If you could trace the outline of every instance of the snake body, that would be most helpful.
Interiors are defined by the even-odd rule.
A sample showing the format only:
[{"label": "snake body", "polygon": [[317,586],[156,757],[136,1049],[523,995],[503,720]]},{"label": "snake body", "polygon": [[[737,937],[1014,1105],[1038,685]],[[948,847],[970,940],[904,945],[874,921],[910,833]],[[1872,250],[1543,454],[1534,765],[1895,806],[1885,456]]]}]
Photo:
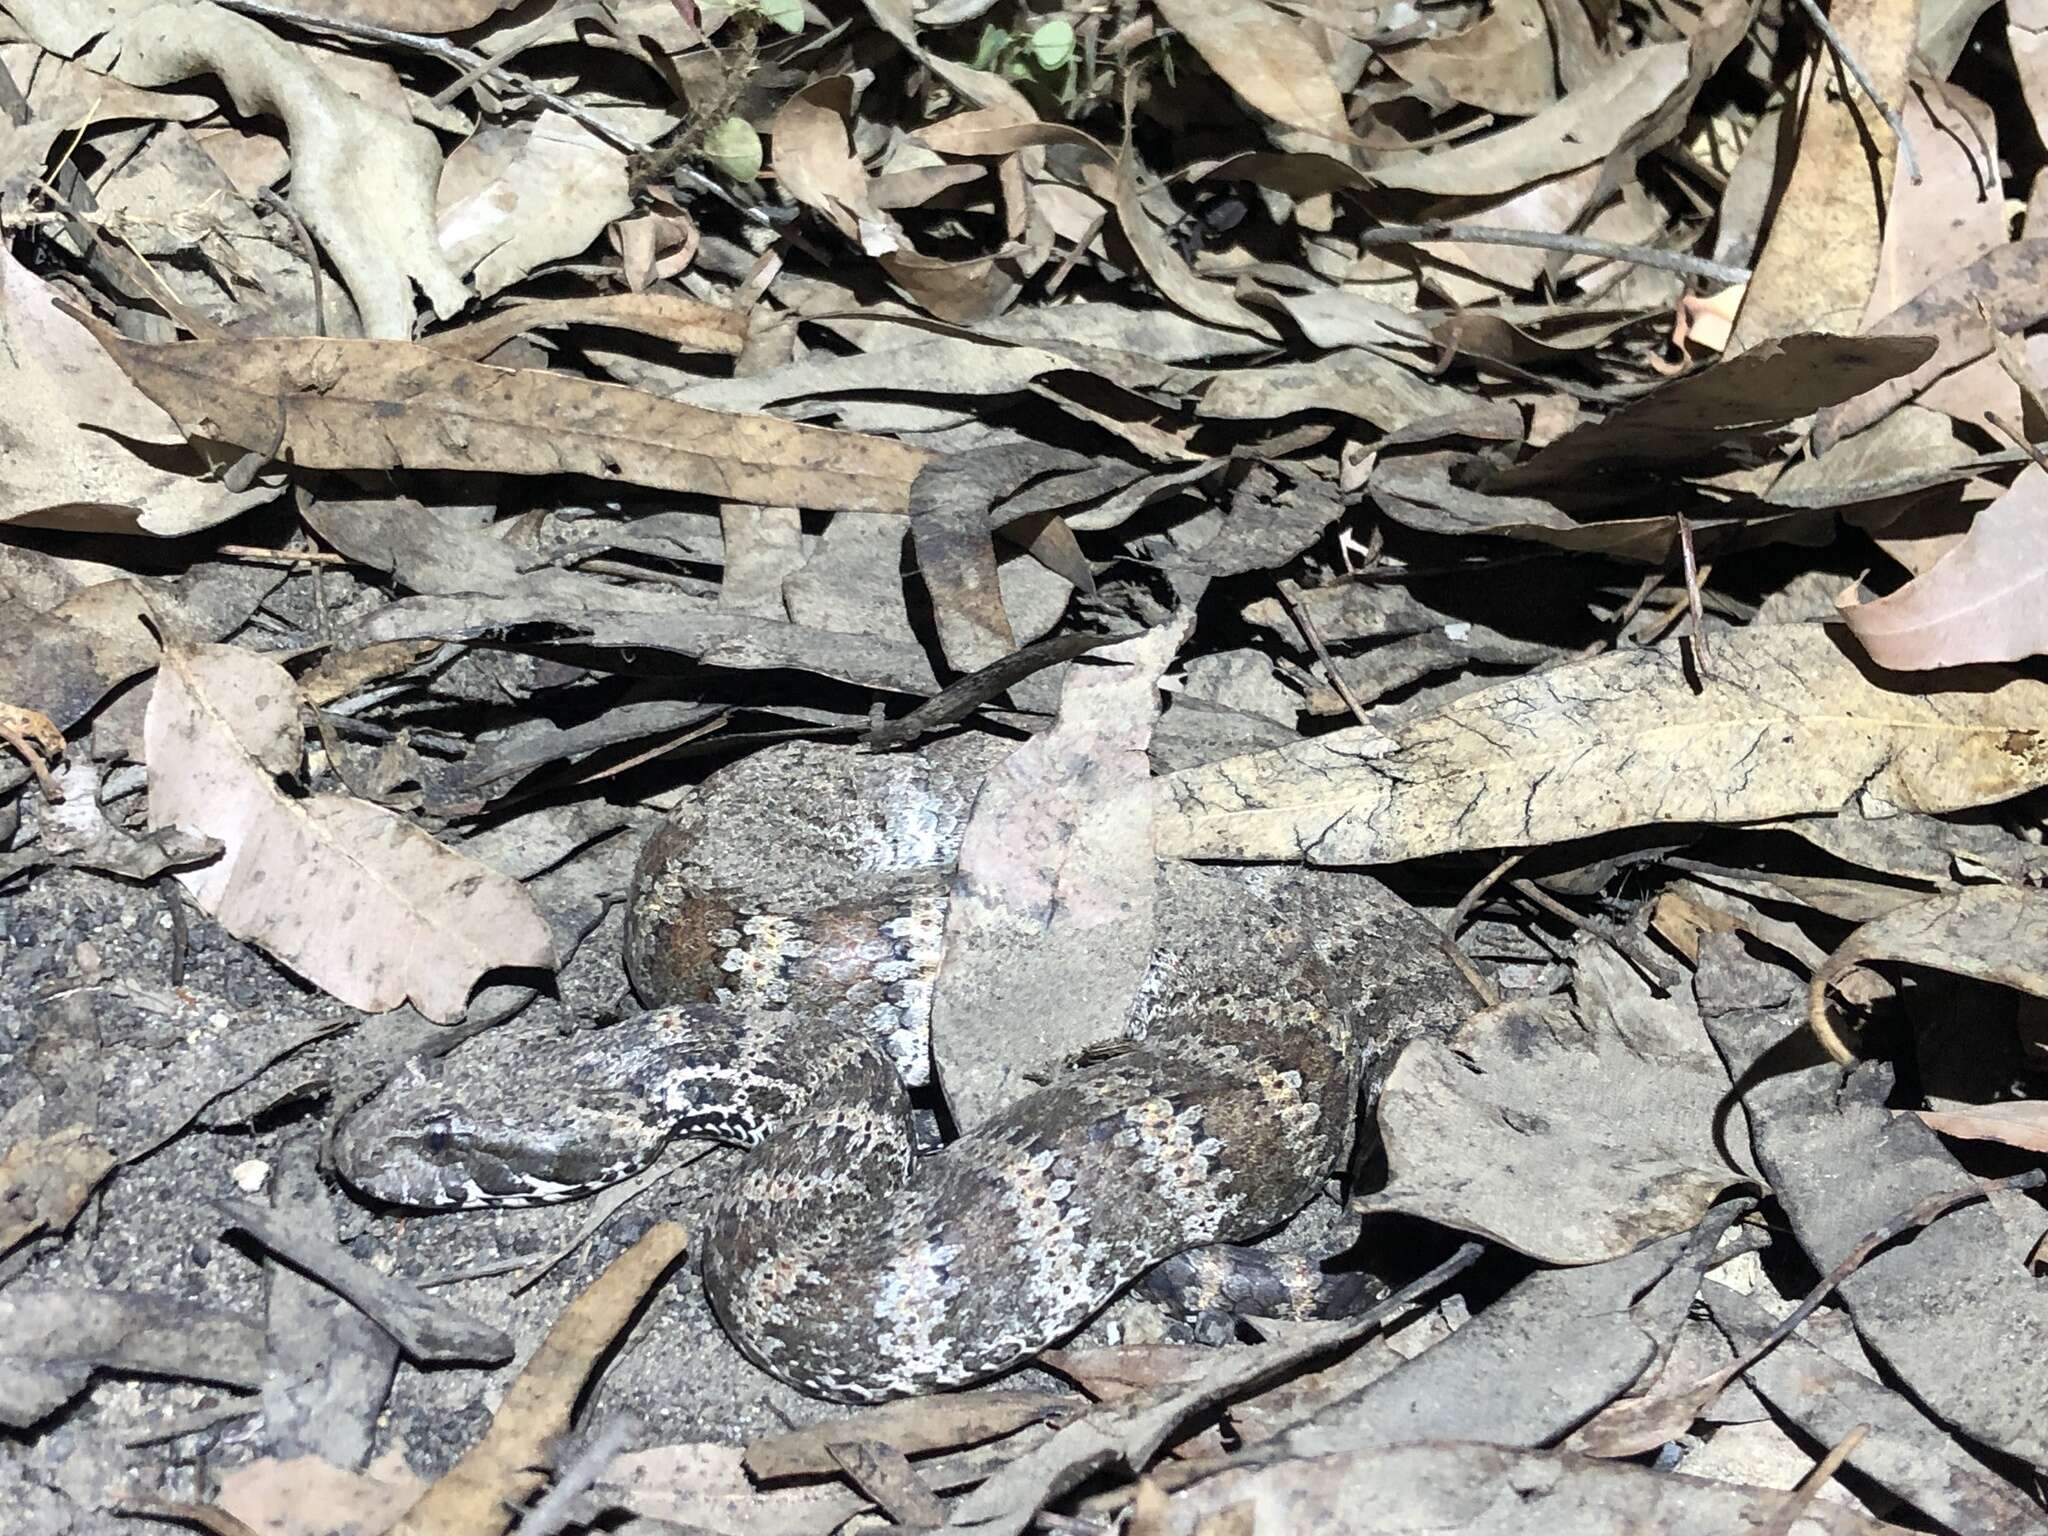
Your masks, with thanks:
[{"label": "snake body", "polygon": [[[1418,917],[1368,878],[1325,871],[1164,866],[1158,879],[1157,945],[1119,1044],[1016,1101],[934,1156],[916,1156],[904,1063],[918,1029],[943,916],[941,872],[957,844],[958,819],[907,857],[874,858],[891,815],[862,799],[836,806],[800,836],[837,842],[846,881],[807,874],[808,890],[738,899],[727,874],[696,863],[718,817],[712,784],[651,845],[636,879],[628,958],[642,992],[698,995],[530,1052],[520,1082],[464,1065],[462,1055],[405,1070],[345,1124],[335,1143],[337,1168],[360,1191],[395,1204],[432,1207],[569,1198],[646,1166],[672,1136],[704,1137],[750,1148],[705,1224],[704,1283],[723,1324],[743,1352],[771,1373],[815,1395],[862,1402],[979,1380],[1008,1368],[1072,1331],[1151,1266],[1203,1244],[1248,1240],[1293,1215],[1342,1161],[1363,1085],[1406,1025],[1447,1005],[1451,993]],[[971,763],[944,787],[969,792],[979,770]],[[836,761],[828,773],[874,773]]]}]

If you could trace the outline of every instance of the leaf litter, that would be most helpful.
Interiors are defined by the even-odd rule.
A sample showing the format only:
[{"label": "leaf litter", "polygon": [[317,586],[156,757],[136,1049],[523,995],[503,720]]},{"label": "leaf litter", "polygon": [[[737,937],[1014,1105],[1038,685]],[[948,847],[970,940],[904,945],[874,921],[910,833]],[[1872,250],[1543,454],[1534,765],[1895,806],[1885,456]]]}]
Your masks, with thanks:
[{"label": "leaf litter", "polygon": [[[2048,89],[2039,6],[1858,1],[1663,6],[1512,0],[1344,11],[1252,0],[567,4],[546,13],[398,0],[0,0],[0,934],[0,1506],[34,1535],[184,1521],[270,1533],[598,1529],[633,1518],[722,1531],[1380,1529],[1717,1530],[2044,1530],[2043,897],[2048,721],[2039,198]],[[1202,1323],[1127,1298],[1014,1381],[843,1416],[769,1381],[735,1354],[675,1259],[724,1162],[677,1163],[591,1224],[570,1207],[405,1222],[347,1201],[320,1172],[331,1126],[398,1066],[461,1048],[519,1073],[522,1041],[623,1012],[620,909],[647,833],[688,824],[707,774],[741,787],[723,838],[804,891],[838,857],[776,788],[794,751],[839,754],[841,780],[948,777],[959,732],[980,733],[932,1017],[950,1124],[967,1125],[1115,1029],[1140,972],[1161,861],[1308,862],[1380,877],[1443,936],[1414,966],[1439,996],[1372,1062],[1354,1156],[1274,1248],[1367,1270],[1390,1294],[1349,1321]]]}]

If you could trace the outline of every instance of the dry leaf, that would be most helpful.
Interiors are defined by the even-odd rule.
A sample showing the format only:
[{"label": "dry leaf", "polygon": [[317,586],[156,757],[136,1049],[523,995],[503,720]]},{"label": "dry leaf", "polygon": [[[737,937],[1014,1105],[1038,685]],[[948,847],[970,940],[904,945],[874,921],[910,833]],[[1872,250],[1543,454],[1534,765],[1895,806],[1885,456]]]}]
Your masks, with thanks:
[{"label": "dry leaf", "polygon": [[593,244],[611,223],[633,211],[625,155],[581,124],[553,110],[506,128],[487,128],[465,140],[450,156],[439,180],[437,225],[440,245],[458,271],[471,273],[479,296],[488,297],[523,279],[544,263],[576,256]]},{"label": "dry leaf", "polygon": [[1712,669],[1698,690],[1677,646],[1618,652],[1482,689],[1385,734],[1358,728],[1176,774],[1162,781],[1157,835],[1161,852],[1184,858],[1303,859],[1315,865],[1376,864],[1446,852],[1528,846],[1636,826],[1693,822],[1738,822],[1838,810],[1866,794],[1908,810],[1939,811],[1992,803],[2048,783],[2048,684],[2012,676],[1957,691],[1909,692],[1866,675],[1843,649],[1838,633],[1817,625],[1754,626],[1716,640]]},{"label": "dry leaf", "polygon": [[1342,96],[1332,78],[1330,64],[1311,43],[1302,22],[1257,0],[1159,0],[1158,12],[1249,105],[1275,121],[1340,144],[1354,141]]},{"label": "dry leaf", "polygon": [[94,57],[119,49],[108,71],[132,85],[155,88],[204,74],[219,75],[244,117],[267,113],[283,120],[292,150],[292,202],[348,286],[368,335],[409,337],[415,312],[410,285],[416,282],[444,320],[468,302],[468,291],[440,249],[434,227],[433,196],[442,166],[438,144],[428,129],[393,116],[348,93],[316,68],[305,51],[273,35],[256,22],[207,3],[172,3],[166,0],[124,20]]},{"label": "dry leaf", "polygon": [[[1878,267],[1882,211],[1881,186],[1890,181],[1896,138],[1864,91],[1839,88],[1840,65],[1817,37],[1806,69],[1798,140],[1759,255],[1733,332],[1737,348],[1747,348],[1773,335],[1810,330],[1854,331],[1864,310]],[[1867,71],[1883,101],[1899,101],[1915,40],[1918,0],[1835,0],[1832,22]]]},{"label": "dry leaf", "polygon": [[836,75],[804,87],[779,110],[770,128],[774,146],[774,170],[779,183],[790,196],[821,214],[869,256],[885,256],[900,248],[901,232],[872,205],[866,170],[851,148],[846,121],[854,97],[851,78]]},{"label": "dry leaf", "polygon": [[535,370],[503,369],[449,357],[429,346],[400,341],[305,339],[139,344],[94,323],[93,332],[138,385],[194,434],[215,437],[307,467],[489,470],[538,475],[571,471],[603,479],[753,502],[828,510],[904,513],[911,480],[933,456],[898,442],[765,417],[725,415],[620,386]]},{"label": "dry leaf", "polygon": [[1688,78],[1688,49],[1683,42],[1669,42],[1640,48],[1613,61],[1601,75],[1515,127],[1445,147],[1402,152],[1373,161],[1366,169],[1367,179],[1381,185],[1449,196],[1483,196],[1508,194],[1528,183],[1588,166],[1607,155],[1633,125],[1658,109]]},{"label": "dry leaf", "polygon": [[1119,221],[1131,248],[1166,298],[1192,315],[1219,326],[1250,331],[1268,339],[1276,334],[1269,323],[1240,303],[1234,291],[1226,285],[1198,276],[1175,248],[1143,205],[1136,182],[1137,158],[1128,144],[1115,163],[1114,194]]},{"label": "dry leaf", "polygon": [[[75,320],[59,310],[54,291],[0,247],[0,387],[10,404],[0,423],[0,522],[179,536],[222,522],[277,494],[257,486],[237,493],[203,475],[204,463],[186,446],[175,422],[128,381]],[[154,449],[148,459],[129,448],[129,442]]]},{"label": "dry leaf", "polygon": [[1383,52],[1386,66],[1409,83],[1431,85],[1452,100],[1508,116],[1532,116],[1556,101],[1550,30],[1540,0],[1500,0],[1463,31]]},{"label": "dry leaf", "polygon": [[1826,987],[1837,987],[1854,970],[1877,960],[1917,965],[2010,987],[2035,997],[2048,998],[2048,971],[2040,962],[2048,953],[2048,894],[2032,889],[1990,885],[1975,886],[1911,903],[1855,930],[1814,975],[1812,987],[1817,998]]},{"label": "dry leaf", "polygon": [[297,772],[301,750],[296,688],[278,664],[243,648],[212,646],[166,650],[145,720],[151,827],[180,826],[218,839],[227,850],[216,864],[178,877],[193,899],[232,933],[259,945],[351,1007],[380,1012],[410,1000],[422,1015],[445,1023],[461,1016],[475,980],[499,966],[552,968],[553,938],[532,899],[518,883],[450,850],[388,810],[331,794],[295,799],[277,787],[277,776]]},{"label": "dry leaf", "polygon": [[[1388,1186],[1353,1206],[1364,1212],[1400,1212],[1499,1241],[1549,1264],[1587,1264],[1620,1257],[1657,1238],[1689,1230],[1742,1174],[1729,1168],[1717,1149],[1717,1113],[1728,1091],[1728,1078],[1687,991],[1661,1000],[1606,946],[1583,945],[1578,954],[1581,1003],[1576,1014],[1550,999],[1516,1000],[1474,1015],[1450,1041],[1418,1040],[1402,1053],[1385,1083],[1378,1115],[1391,1170]],[[1541,1203],[1528,1199],[1535,1186],[1550,1192]]]},{"label": "dry leaf", "polygon": [[1853,587],[1837,600],[1845,622],[1875,662],[1890,669],[1917,670],[1984,662],[2015,661],[2048,652],[2048,472],[2030,464],[1999,499],[1979,510],[1965,539],[1931,568],[1886,597],[1860,602]]},{"label": "dry leaf", "polygon": [[554,1441],[569,1428],[572,1413],[594,1369],[631,1322],[637,1309],[685,1248],[682,1227],[667,1221],[655,1223],[570,1303],[507,1391],[484,1436],[392,1526],[392,1536],[491,1536],[510,1527],[517,1506],[534,1488]]},{"label": "dry leaf", "polygon": [[264,1458],[223,1471],[217,1498],[220,1507],[245,1522],[262,1536],[381,1536],[418,1497],[425,1485],[415,1476],[357,1474],[309,1455],[286,1459]]},{"label": "dry leaf", "polygon": [[1912,1110],[1934,1131],[1953,1138],[1994,1141],[2026,1151],[2048,1154],[2048,1100],[2022,1100],[1945,1110]]},{"label": "dry leaf", "polygon": [[1943,277],[1982,258],[2008,238],[1996,118],[1986,105],[1957,86],[1915,76],[1898,106],[1923,171],[1920,181],[1901,175],[1893,178],[1877,275],[1863,316],[1867,328]]},{"label": "dry leaf", "polygon": [[649,292],[629,293],[515,303],[482,320],[436,334],[425,344],[453,356],[479,362],[510,339],[533,331],[571,325],[587,325],[653,336],[683,351],[731,357],[739,355],[746,341],[747,317],[743,313],[679,295]]},{"label": "dry leaf", "polygon": [[1193,615],[1093,653],[1066,671],[1056,723],[993,769],[978,793],[963,837],[933,1011],[933,1051],[961,1127],[979,1125],[1033,1087],[1025,1075],[1049,1060],[1066,1059],[1120,1029],[1151,952],[1155,879],[1149,832],[1150,771],[1145,751],[1159,707],[1158,682],[1186,637]]},{"label": "dry leaf", "polygon": [[1836,442],[1867,427],[1947,373],[1990,352],[1992,331],[2018,335],[2048,314],[2048,239],[2029,239],[2000,246],[1967,267],[1944,276],[1864,332],[1867,336],[1930,334],[1938,340],[1937,352],[1910,374],[1877,387],[1865,395],[1822,412],[1812,435],[1816,451],[1824,453]]},{"label": "dry leaf", "polygon": [[46,1231],[64,1232],[103,1177],[115,1167],[116,1157],[90,1126],[70,1125],[48,1133],[21,1137],[0,1153],[0,1257],[11,1253],[19,1244]]}]

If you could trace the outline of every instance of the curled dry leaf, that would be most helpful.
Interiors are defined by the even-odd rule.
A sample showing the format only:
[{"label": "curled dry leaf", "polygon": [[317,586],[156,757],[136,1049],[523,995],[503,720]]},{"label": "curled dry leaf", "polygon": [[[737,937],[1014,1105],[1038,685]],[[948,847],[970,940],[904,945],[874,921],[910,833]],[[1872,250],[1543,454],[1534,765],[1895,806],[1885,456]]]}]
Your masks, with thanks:
[{"label": "curled dry leaf", "polygon": [[2040,961],[2048,952],[2048,892],[1986,884],[1968,887],[1903,906],[1855,930],[1814,975],[1812,986],[1816,999],[1826,987],[1839,985],[1854,969],[1877,960],[1917,965],[2007,986],[2040,998],[2048,998],[2048,970]]},{"label": "curled dry leaf", "polygon": [[771,127],[776,178],[786,194],[819,213],[871,256],[886,255],[897,248],[893,222],[885,219],[872,205],[867,174],[849,139],[846,118],[852,107],[852,81],[844,75],[814,82],[794,95],[778,112]]},{"label": "curled dry leaf", "polygon": [[1114,192],[1118,218],[1131,248],[1166,298],[1188,313],[1217,326],[1250,331],[1269,339],[1277,334],[1269,323],[1239,302],[1232,287],[1198,276],[1176,249],[1143,204],[1136,181],[1137,157],[1128,145],[1115,163]]},{"label": "curled dry leaf", "polygon": [[521,884],[450,850],[388,810],[336,795],[293,798],[277,787],[276,776],[297,770],[301,749],[296,689],[281,667],[259,654],[227,646],[167,649],[146,716],[150,826],[181,826],[218,839],[226,848],[218,863],[177,877],[199,905],[236,936],[254,942],[351,1007],[380,1012],[410,1000],[425,1017],[445,1022],[459,1017],[477,977],[493,967],[552,967],[553,945],[547,925]]},{"label": "curled dry leaf", "polygon": [[1987,662],[2014,661],[2048,652],[2048,471],[2029,465],[2001,497],[1979,510],[1964,540],[1929,569],[1892,594],[1870,602],[1859,601],[1853,587],[1837,600],[1845,622],[1875,662],[1890,669],[1913,670]]},{"label": "curled dry leaf", "polygon": [[1740,822],[1839,810],[1864,793],[1909,810],[1941,811],[1991,803],[2048,783],[2048,684],[2015,676],[1968,689],[1913,692],[1866,674],[1844,650],[1836,632],[1818,625],[1753,626],[1717,641],[1712,671],[1697,687],[1676,646],[1618,652],[1473,692],[1386,735],[1358,728],[1176,774],[1161,781],[1160,852],[1188,858],[1302,858],[1313,864],[1374,864],[1446,852],[1547,843],[1635,826],[1690,822]]},{"label": "curled dry leaf", "polygon": [[313,469],[395,468],[492,471],[533,475],[574,472],[609,480],[764,504],[829,510],[907,512],[910,483],[932,455],[892,440],[759,416],[717,413],[630,388],[537,370],[506,369],[466,362],[412,342],[305,338],[143,345],[88,321],[104,346],[139,386],[195,435],[212,436]]},{"label": "curled dry leaf", "polygon": [[304,51],[248,19],[207,3],[158,3],[125,20],[101,48],[120,52],[108,70],[131,85],[156,88],[207,73],[220,77],[244,117],[267,113],[283,120],[292,152],[292,203],[344,279],[370,336],[409,337],[415,313],[410,285],[417,283],[443,319],[453,315],[468,299],[467,289],[442,252],[435,232],[434,195],[441,168],[440,148],[430,131],[353,96],[313,64]]}]

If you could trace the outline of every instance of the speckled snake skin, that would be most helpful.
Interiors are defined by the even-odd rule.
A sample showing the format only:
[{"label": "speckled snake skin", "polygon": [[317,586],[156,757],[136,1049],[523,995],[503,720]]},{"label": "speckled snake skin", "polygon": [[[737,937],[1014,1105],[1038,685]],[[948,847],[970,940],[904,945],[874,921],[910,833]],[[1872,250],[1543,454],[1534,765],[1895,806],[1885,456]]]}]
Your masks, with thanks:
[{"label": "speckled snake skin", "polygon": [[[1401,1027],[1406,992],[1441,989],[1415,915],[1366,877],[1295,869],[1163,867],[1157,905],[1159,943],[1120,1042],[1068,1069],[934,1156],[916,1157],[905,1081],[927,1062],[921,1031],[943,917],[944,876],[966,801],[991,749],[974,746],[933,767],[833,762],[825,772],[871,776],[799,833],[772,831],[760,777],[786,771],[800,794],[822,759],[762,753],[732,813],[762,816],[761,837],[808,840],[779,890],[770,858],[755,874],[766,896],[735,899],[726,862],[749,859],[750,833],[711,805],[712,783],[656,837],[636,878],[628,960],[643,997],[695,994],[608,1028],[546,1043],[514,1083],[449,1060],[403,1073],[345,1124],[335,1143],[338,1170],[363,1193],[404,1206],[452,1206],[567,1198],[645,1167],[672,1136],[701,1137],[750,1147],[706,1223],[702,1244],[706,1290],[733,1340],[763,1368],[813,1394],[861,1402],[969,1382],[1004,1370],[1072,1331],[1154,1264],[1202,1244],[1250,1239],[1294,1214],[1343,1160],[1364,1080]],[[930,836],[896,840],[903,819],[862,796],[898,792],[916,775],[947,804],[911,816]]]}]

